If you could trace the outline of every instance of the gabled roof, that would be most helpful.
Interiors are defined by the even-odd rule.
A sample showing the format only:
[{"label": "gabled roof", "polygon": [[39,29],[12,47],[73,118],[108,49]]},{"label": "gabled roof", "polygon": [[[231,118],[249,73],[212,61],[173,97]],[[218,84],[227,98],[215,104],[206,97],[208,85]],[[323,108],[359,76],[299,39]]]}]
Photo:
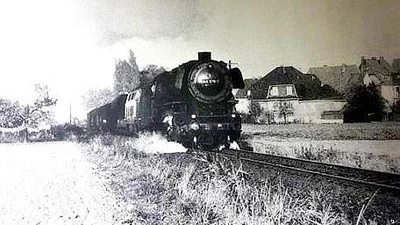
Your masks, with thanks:
[{"label": "gabled roof", "polygon": [[382,56],[378,58],[374,57],[373,57],[370,59],[366,59],[363,57],[362,56],[360,67],[361,72],[366,72],[369,74],[373,74],[380,75],[378,74],[385,75],[390,75],[391,73],[395,73],[396,71]]},{"label": "gabled roof", "polygon": [[330,85],[333,88],[340,93],[345,93],[346,89],[351,86],[355,84],[362,84],[363,77],[358,69],[357,65],[349,65],[343,64],[340,66],[328,66],[326,65],[322,67],[313,67],[309,68],[308,73],[316,75],[321,81],[324,84]]},{"label": "gabled roof", "polygon": [[267,92],[270,85],[289,84],[294,84],[297,94],[300,99],[317,99],[337,97],[338,94],[334,91],[331,87],[327,86],[322,87],[321,82],[315,75],[309,74],[304,74],[298,70],[291,66],[286,67],[278,67],[273,70],[265,76],[252,85],[250,89],[252,93],[252,97],[255,99],[265,99],[267,96]]},{"label": "gabled roof", "polygon": [[[363,56],[361,59],[361,63],[359,68],[364,75],[368,74],[370,76],[376,76],[382,86],[383,84],[388,85],[393,85],[394,81],[394,77],[392,76],[396,76],[398,73],[395,68],[391,65],[381,56],[380,58],[373,57],[370,59],[365,59]],[[394,66],[396,62],[397,61],[394,61]]]}]

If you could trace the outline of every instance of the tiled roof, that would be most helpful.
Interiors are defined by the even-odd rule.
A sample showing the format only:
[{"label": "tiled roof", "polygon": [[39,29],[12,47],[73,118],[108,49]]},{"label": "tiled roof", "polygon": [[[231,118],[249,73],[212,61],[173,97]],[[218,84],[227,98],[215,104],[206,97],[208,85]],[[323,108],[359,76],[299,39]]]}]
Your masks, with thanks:
[{"label": "tiled roof", "polygon": [[361,72],[366,72],[369,74],[376,74],[389,75],[396,72],[394,68],[382,57],[376,58],[377,57],[373,57],[370,59],[362,59],[361,62],[362,60],[360,67]]},{"label": "tiled roof", "polygon": [[380,58],[373,57],[370,59],[365,59],[363,56],[361,59],[360,69],[363,74],[367,74],[370,76],[374,75],[375,76],[379,79],[380,83],[380,84],[384,84],[388,85],[393,84],[393,75],[397,73],[395,68],[392,66],[381,56]]},{"label": "tiled roof", "polygon": [[305,100],[312,99],[317,99],[337,97],[337,93],[329,86],[322,86],[320,81],[315,75],[311,74],[304,74],[298,70],[291,66],[286,67],[278,67],[273,70],[265,76],[252,85],[250,89],[252,93],[252,97],[255,99],[266,99],[268,90],[270,85],[290,84],[294,84],[298,97]]},{"label": "tiled roof", "polygon": [[355,84],[361,84],[363,77],[358,69],[357,65],[346,65],[344,64],[340,66],[331,66],[315,67],[309,68],[308,73],[316,75],[321,81],[324,84],[330,85],[332,87],[340,93],[344,93],[349,87]]}]

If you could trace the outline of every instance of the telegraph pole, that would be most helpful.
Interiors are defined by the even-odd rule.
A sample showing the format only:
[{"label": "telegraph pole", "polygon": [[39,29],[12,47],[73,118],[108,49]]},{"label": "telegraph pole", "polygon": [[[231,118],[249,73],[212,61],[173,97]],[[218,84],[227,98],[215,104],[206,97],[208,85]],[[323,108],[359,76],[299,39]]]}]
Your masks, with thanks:
[{"label": "telegraph pole", "polygon": [[70,101],[70,112],[69,119],[69,123],[72,124],[72,105]]}]

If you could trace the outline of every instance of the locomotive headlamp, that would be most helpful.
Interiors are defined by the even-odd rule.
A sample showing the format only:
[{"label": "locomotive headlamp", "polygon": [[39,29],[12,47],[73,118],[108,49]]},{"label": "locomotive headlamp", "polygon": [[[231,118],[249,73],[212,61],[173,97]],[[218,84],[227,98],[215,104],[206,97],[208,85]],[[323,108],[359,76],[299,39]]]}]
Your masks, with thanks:
[{"label": "locomotive headlamp", "polygon": [[196,119],[197,115],[196,117],[196,114],[192,114],[191,117],[191,119]]},{"label": "locomotive headlamp", "polygon": [[231,114],[232,119],[233,118],[236,118],[236,114]]},{"label": "locomotive headlamp", "polygon": [[199,130],[200,127],[198,123],[191,123],[189,126],[190,129],[195,131]]}]

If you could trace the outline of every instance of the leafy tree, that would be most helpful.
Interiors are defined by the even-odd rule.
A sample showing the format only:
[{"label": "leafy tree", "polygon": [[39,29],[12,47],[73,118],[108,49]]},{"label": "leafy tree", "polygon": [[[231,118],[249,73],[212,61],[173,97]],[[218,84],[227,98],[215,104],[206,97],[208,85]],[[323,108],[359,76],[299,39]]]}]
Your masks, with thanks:
[{"label": "leafy tree", "polygon": [[[14,133],[18,132],[23,131],[25,140],[28,140],[28,128],[40,129],[41,127],[51,125],[53,121],[53,106],[56,104],[57,100],[49,96],[49,90],[47,85],[35,84],[36,97],[35,101],[31,104],[29,104],[25,107],[21,106],[18,102],[12,102],[9,100],[0,99],[0,127],[3,131],[8,132]],[[16,128],[14,129],[6,129],[8,128]]]},{"label": "leafy tree", "polygon": [[133,91],[135,88],[139,87],[140,83],[140,73],[136,62],[136,58],[132,50],[129,51],[130,57],[128,61],[124,60],[118,60],[114,74],[114,90],[118,93],[124,93]]},{"label": "leafy tree", "polygon": [[58,100],[49,96],[49,90],[47,85],[35,84],[36,99],[33,104],[27,106],[23,115],[25,122],[29,127],[33,128],[37,128],[41,125],[48,124],[52,123],[54,114],[53,110],[53,106],[55,106]]},{"label": "leafy tree", "polygon": [[24,111],[23,107],[17,102],[12,102],[9,100],[4,99],[0,99],[0,127],[5,128],[14,128],[23,125],[24,121],[23,113]]},{"label": "leafy tree", "polygon": [[250,119],[252,123],[256,122],[258,117],[261,116],[262,112],[262,109],[259,103],[255,101],[251,101],[250,105],[249,106]]},{"label": "leafy tree", "polygon": [[129,51],[130,56],[128,61],[124,60],[118,60],[116,64],[114,75],[114,91],[118,93],[125,93],[130,92],[143,85],[150,83],[153,79],[157,75],[165,72],[165,68],[154,65],[149,65],[145,67],[142,71],[139,71],[135,56],[132,50]]},{"label": "leafy tree", "polygon": [[347,103],[344,109],[344,122],[362,122],[377,121],[381,121],[383,116],[385,105],[384,100],[379,93],[375,85],[371,85],[367,86],[362,85],[351,88],[346,97]]},{"label": "leafy tree", "polygon": [[81,99],[83,104],[87,111],[101,106],[112,101],[117,95],[111,88],[104,88],[102,89],[96,89],[98,90],[93,89],[89,89],[89,90]]},{"label": "leafy tree", "polygon": [[140,76],[141,84],[144,85],[150,83],[154,78],[155,77],[160,74],[166,71],[163,67],[160,67],[156,65],[154,65],[150,64],[152,65],[148,65],[140,72],[141,78]]},{"label": "leafy tree", "polygon": [[30,104],[25,107],[21,106],[18,102],[12,102],[9,100],[0,99],[0,126],[4,128],[14,128],[20,126],[24,124],[31,128],[37,128],[41,125],[48,124],[52,122],[53,118],[53,112],[52,107],[56,104],[57,100],[49,96],[49,93],[47,85],[36,84],[35,87],[36,94],[36,98],[34,102]]},{"label": "leafy tree", "polygon": [[395,121],[400,121],[400,101],[396,101],[398,102],[395,102],[391,105],[392,117],[391,119]]},{"label": "leafy tree", "polygon": [[279,115],[284,118],[284,122],[286,125],[287,121],[287,118],[291,111],[290,109],[291,107],[290,108],[290,103],[286,101],[283,101],[279,102]]}]

